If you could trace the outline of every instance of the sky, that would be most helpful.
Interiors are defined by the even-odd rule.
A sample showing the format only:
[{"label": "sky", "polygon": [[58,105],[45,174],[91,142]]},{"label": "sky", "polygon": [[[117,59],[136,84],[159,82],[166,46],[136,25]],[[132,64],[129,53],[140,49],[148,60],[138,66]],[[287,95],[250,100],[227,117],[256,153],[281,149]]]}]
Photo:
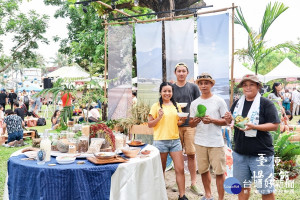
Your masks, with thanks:
[{"label": "sky", "polygon": [[[289,8],[278,17],[270,27],[265,37],[267,42],[266,46],[273,46],[284,42],[291,41],[295,43],[297,42],[297,38],[300,38],[300,27],[298,21],[300,18],[300,0],[276,0],[280,2],[289,7]],[[259,31],[259,28],[262,21],[264,12],[266,7],[270,1],[273,5],[276,1],[274,0],[210,0],[205,0],[207,5],[213,5],[213,8],[206,8],[202,11],[213,10],[222,8],[231,7],[233,2],[237,6],[241,7],[244,16],[248,25],[256,31]],[[247,35],[246,30],[239,25],[235,25],[234,29],[235,37],[234,36],[235,44],[235,49],[246,48],[247,46]]]},{"label": "sky", "polygon": [[[297,21],[300,19],[300,0],[277,0],[283,3],[290,8],[282,14],[271,26],[266,36],[267,44],[271,46],[284,42],[289,41],[297,42],[297,38],[300,37],[300,27]],[[45,6],[42,0],[32,0],[28,2],[24,0],[23,4],[20,7],[22,11],[27,11],[31,9],[35,10],[39,13],[51,16],[49,27],[50,27],[46,34],[50,41],[50,45],[45,45],[41,44],[39,51],[48,61],[52,57],[54,57],[60,45],[52,40],[52,37],[56,35],[62,38],[67,37],[67,29],[66,27],[68,20],[60,18],[56,20],[53,15],[57,7],[49,6]],[[253,29],[258,31],[266,5],[270,2],[274,3],[275,0],[268,1],[266,0],[205,0],[207,5],[213,5],[213,8],[206,8],[202,11],[213,10],[221,8],[230,7],[234,2],[236,6],[241,6],[242,10],[247,22]],[[235,25],[235,49],[243,48],[247,48],[247,35],[245,30],[241,26]],[[9,56],[9,51],[12,46],[11,39],[9,36],[4,38],[0,38],[4,40],[4,52]]]}]

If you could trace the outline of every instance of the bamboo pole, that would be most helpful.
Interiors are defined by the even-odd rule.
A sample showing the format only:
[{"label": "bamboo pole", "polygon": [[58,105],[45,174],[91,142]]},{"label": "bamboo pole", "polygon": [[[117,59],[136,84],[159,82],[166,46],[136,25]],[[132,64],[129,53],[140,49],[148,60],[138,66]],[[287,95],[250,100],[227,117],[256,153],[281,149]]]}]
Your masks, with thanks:
[{"label": "bamboo pole", "polygon": [[[130,17],[132,16],[118,9],[114,9],[109,5],[101,1],[95,1],[98,3],[108,8],[116,11],[119,12],[119,13],[129,17]],[[140,20],[134,17],[132,17],[135,21],[140,22]]]},{"label": "bamboo pole", "polygon": [[[186,18],[194,16],[194,14],[189,14],[185,15],[171,17],[168,17],[155,19],[147,20],[142,20],[144,21],[139,20],[138,23],[154,22],[154,21],[158,22],[159,21],[164,21],[168,20],[177,19]],[[220,9],[214,10],[202,12],[197,13],[197,15],[201,15],[206,14],[219,12],[226,11],[229,9],[233,9],[237,7],[238,6],[235,6],[233,7],[224,8]],[[120,24],[133,23],[137,23],[134,21],[130,21],[124,22],[124,21],[122,22],[105,23],[102,23],[102,25],[115,25]]]},{"label": "bamboo pole", "polygon": [[[107,98],[107,82],[106,84],[107,78],[106,79],[107,73],[107,63],[108,65],[107,60],[107,33],[108,25],[105,25],[104,30],[105,28],[105,33],[104,40],[105,46],[104,63],[104,97]],[[104,103],[104,105],[102,111],[102,118],[103,120],[107,120],[107,103]],[[105,22],[107,23],[106,19]]]},{"label": "bamboo pole", "polygon": [[234,67],[234,9],[235,7],[233,2],[232,4],[232,50],[231,54],[232,52],[231,61],[231,85],[230,92],[231,90],[230,99],[230,108],[233,103],[233,94],[235,81],[233,77]]}]

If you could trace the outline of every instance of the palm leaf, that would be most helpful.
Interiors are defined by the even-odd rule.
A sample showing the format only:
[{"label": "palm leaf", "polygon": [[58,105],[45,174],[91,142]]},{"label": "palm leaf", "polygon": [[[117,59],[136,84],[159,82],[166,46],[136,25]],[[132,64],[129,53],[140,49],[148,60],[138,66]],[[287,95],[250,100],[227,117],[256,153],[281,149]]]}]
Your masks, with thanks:
[{"label": "palm leaf", "polygon": [[272,7],[271,1],[267,6],[264,14],[263,19],[260,30],[261,36],[261,40],[263,40],[268,30],[271,25],[282,13],[288,9],[289,8],[282,3],[277,2],[276,1]]}]

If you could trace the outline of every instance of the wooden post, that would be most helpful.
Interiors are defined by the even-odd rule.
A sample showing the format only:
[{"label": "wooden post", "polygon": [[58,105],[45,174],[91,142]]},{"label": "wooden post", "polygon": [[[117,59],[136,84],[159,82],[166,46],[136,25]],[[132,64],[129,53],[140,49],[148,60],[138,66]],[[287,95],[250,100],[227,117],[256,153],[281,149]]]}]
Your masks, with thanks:
[{"label": "wooden post", "polygon": [[231,61],[231,80],[230,87],[231,85],[230,92],[231,92],[230,97],[230,108],[233,103],[233,94],[235,81],[233,77],[234,67],[234,12],[235,6],[234,8],[234,3],[232,3],[232,50],[231,54],[232,52]]},{"label": "wooden post", "polygon": [[[105,47],[104,64],[104,97],[107,98],[107,83],[106,85],[107,77],[106,79],[107,73],[107,64],[108,66],[107,59],[107,28],[108,30],[107,20],[105,20],[105,28],[104,26],[105,32],[104,39]],[[107,103],[105,103],[103,104],[102,113],[102,120],[107,120]]]}]

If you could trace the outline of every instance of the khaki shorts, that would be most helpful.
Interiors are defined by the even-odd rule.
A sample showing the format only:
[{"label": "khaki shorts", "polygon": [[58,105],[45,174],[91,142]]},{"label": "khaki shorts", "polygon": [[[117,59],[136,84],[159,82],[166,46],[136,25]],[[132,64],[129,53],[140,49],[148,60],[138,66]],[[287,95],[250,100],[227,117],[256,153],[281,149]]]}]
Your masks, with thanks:
[{"label": "khaki shorts", "polygon": [[216,175],[221,175],[225,173],[226,169],[225,154],[224,147],[206,147],[198,145],[195,144],[196,152],[196,156],[198,167],[198,171],[201,175],[202,174],[208,171],[209,171],[210,164],[211,165]]},{"label": "khaki shorts", "polygon": [[195,151],[194,140],[195,132],[195,128],[187,127],[179,127],[179,134],[182,146],[184,150],[185,154],[190,155],[195,155],[196,149]]}]

